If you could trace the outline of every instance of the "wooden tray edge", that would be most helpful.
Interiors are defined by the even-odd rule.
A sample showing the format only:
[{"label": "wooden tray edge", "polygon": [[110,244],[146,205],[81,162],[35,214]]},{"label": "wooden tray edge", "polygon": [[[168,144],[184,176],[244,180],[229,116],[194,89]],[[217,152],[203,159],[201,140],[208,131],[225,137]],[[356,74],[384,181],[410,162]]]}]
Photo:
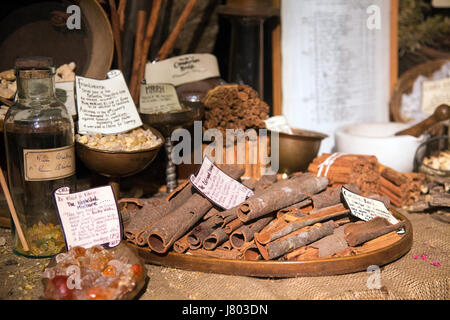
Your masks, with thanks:
[{"label": "wooden tray edge", "polygon": [[147,263],[191,271],[198,271],[202,272],[244,276],[276,278],[280,278],[304,276],[323,276],[344,274],[368,270],[366,269],[373,264],[380,267],[396,260],[403,256],[411,249],[413,240],[413,232],[412,225],[409,220],[396,210],[390,210],[397,219],[405,221],[405,233],[399,240],[387,247],[363,254],[354,256],[303,261],[260,261],[230,260],[181,254],[174,252],[170,252],[164,255],[157,254],[141,247],[128,243],[132,247],[137,249],[139,255]]}]

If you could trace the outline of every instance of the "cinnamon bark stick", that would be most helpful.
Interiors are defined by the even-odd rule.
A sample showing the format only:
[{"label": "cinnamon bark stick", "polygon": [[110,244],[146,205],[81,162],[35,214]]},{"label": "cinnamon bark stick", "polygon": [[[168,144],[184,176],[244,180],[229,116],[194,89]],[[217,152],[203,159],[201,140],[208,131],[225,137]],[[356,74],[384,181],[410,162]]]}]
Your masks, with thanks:
[{"label": "cinnamon bark stick", "polygon": [[[139,67],[135,81],[135,87],[139,88],[140,81],[144,78],[145,74],[145,68],[147,61],[150,47],[157,23],[161,6],[162,0],[153,0],[152,7],[145,34],[144,40],[142,46],[142,50],[141,55],[139,58],[140,60]],[[137,99],[139,99],[139,90],[137,90]]]},{"label": "cinnamon bark stick", "polygon": [[190,243],[188,242],[187,238],[189,235],[189,233],[186,233],[186,234],[176,241],[175,241],[173,246],[173,250],[178,253],[183,253],[187,251],[190,247]]},{"label": "cinnamon bark stick", "polygon": [[260,260],[263,258],[262,257],[257,247],[257,246],[253,239],[252,241],[248,242],[249,243],[244,244],[240,250],[242,254],[242,258],[245,260],[254,261]]},{"label": "cinnamon bark stick", "polygon": [[203,248],[206,250],[213,250],[223,243],[227,240],[229,239],[229,235],[226,233],[224,228],[219,228],[215,230],[208,236],[203,240]]},{"label": "cinnamon bark stick", "polygon": [[277,219],[277,221],[267,227],[260,232],[255,235],[256,241],[262,244],[266,244],[289,234],[299,229],[333,218],[346,214],[350,211],[341,204],[339,204],[326,208],[319,209],[306,216],[292,220],[287,221],[282,217]]},{"label": "cinnamon bark stick", "polygon": [[247,243],[254,239],[254,234],[264,228],[269,222],[273,220],[273,215],[268,215],[270,216],[260,218],[254,222],[244,225],[243,225],[233,232],[230,236],[230,242],[234,248],[239,249],[246,243]]},{"label": "cinnamon bark stick", "polygon": [[190,245],[190,249],[197,249],[201,247],[204,239],[212,233],[216,229],[221,226],[223,222],[221,218],[217,216],[214,216],[209,219],[202,222],[192,229],[192,231],[188,233],[187,240]]},{"label": "cinnamon bark stick", "polygon": [[[213,206],[211,202],[198,193],[194,193],[188,200],[162,219],[159,220],[150,228],[147,242],[151,250],[161,253],[167,252],[176,240],[177,240],[194,226]],[[235,179],[237,179],[243,174],[243,170],[239,166],[229,165],[224,165],[221,169],[230,176]]]},{"label": "cinnamon bark stick", "polygon": [[278,210],[299,202],[305,199],[310,195],[321,191],[325,189],[328,183],[328,179],[323,177],[316,177],[311,174],[306,173],[298,177],[280,181],[275,183],[260,193],[254,195],[241,204],[238,208],[237,213],[238,218],[245,222],[252,220]]},{"label": "cinnamon bark stick", "polygon": [[333,221],[328,221],[323,224],[319,223],[315,225],[302,228],[284,236],[274,241],[268,243],[264,245],[256,241],[256,243],[261,254],[265,260],[269,260],[274,259],[280,257],[286,253],[302,246],[304,246],[330,234],[332,234],[334,227]]},{"label": "cinnamon bark stick", "polygon": [[198,0],[189,0],[182,12],[173,30],[167,39],[163,44],[158,53],[159,60],[165,60],[170,53],[177,38],[185,24],[191,12],[197,1]]},{"label": "cinnamon bark stick", "polygon": [[[314,209],[318,209],[331,206],[337,204],[341,203],[341,196],[342,186],[338,186],[336,187],[328,188],[328,189],[317,194],[312,195],[311,198]],[[361,194],[359,188],[354,184],[345,184],[344,187],[352,192],[357,194]]]},{"label": "cinnamon bark stick", "polygon": [[283,255],[280,259],[282,261],[297,261],[314,260],[319,258],[319,250],[308,245],[307,246],[303,246]]},{"label": "cinnamon bark stick", "polygon": [[230,234],[234,231],[240,227],[244,224],[239,218],[236,218],[224,226],[224,230],[226,234]]},{"label": "cinnamon bark stick", "polygon": [[308,245],[309,246],[318,249],[318,256],[319,258],[323,257],[330,256],[347,248],[348,244],[345,238],[345,226],[341,226],[334,229],[333,233]]},{"label": "cinnamon bark stick", "polygon": [[119,71],[120,69],[121,71],[123,67],[122,62],[122,48],[121,43],[120,22],[119,17],[114,0],[109,0],[110,11],[111,15],[111,22],[116,51],[117,63]]},{"label": "cinnamon bark stick", "polygon": [[130,82],[130,92],[135,104],[139,103],[137,100],[139,88],[139,73],[141,60],[142,50],[142,42],[143,38],[146,19],[146,10],[139,10],[137,14],[137,18],[135,38],[132,71]]},{"label": "cinnamon bark stick", "polygon": [[396,230],[405,225],[404,224],[403,220],[396,224],[392,224],[384,218],[376,217],[368,221],[352,223],[345,226],[345,238],[349,245],[353,247],[378,237],[389,232]]}]

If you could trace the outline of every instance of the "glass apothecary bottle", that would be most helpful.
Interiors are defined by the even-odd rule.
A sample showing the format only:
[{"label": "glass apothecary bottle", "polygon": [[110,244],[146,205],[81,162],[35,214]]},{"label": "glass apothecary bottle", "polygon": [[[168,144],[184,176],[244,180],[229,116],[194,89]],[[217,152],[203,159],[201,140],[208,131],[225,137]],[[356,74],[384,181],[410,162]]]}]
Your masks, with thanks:
[{"label": "glass apothecary bottle", "polygon": [[58,100],[55,95],[55,69],[51,58],[42,57],[17,59],[15,69],[17,81],[17,93],[14,105],[8,109],[4,122],[4,133],[9,185],[13,201],[29,250],[25,252],[13,225],[13,234],[15,243],[14,252],[21,255],[40,258],[53,256],[61,251],[65,246],[64,240],[57,212],[53,200],[53,192],[63,186],[69,186],[73,192],[76,187],[74,139],[74,126],[72,118],[63,103]]}]

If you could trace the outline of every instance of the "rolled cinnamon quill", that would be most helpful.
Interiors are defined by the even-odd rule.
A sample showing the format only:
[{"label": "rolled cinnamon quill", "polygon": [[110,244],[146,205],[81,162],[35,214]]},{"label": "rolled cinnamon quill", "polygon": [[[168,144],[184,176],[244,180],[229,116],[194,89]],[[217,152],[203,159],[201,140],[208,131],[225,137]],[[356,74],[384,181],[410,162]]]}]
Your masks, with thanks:
[{"label": "rolled cinnamon quill", "polygon": [[351,247],[356,246],[390,232],[398,229],[405,225],[404,224],[403,220],[396,224],[391,224],[386,218],[376,217],[366,222],[358,222],[345,225],[345,236],[346,240]]},{"label": "rolled cinnamon quill", "polygon": [[246,243],[250,242],[254,238],[254,234],[264,228],[269,222],[273,220],[273,215],[268,215],[270,216],[263,217],[249,224],[243,225],[233,232],[230,236],[230,242],[234,248],[239,249]]},{"label": "rolled cinnamon quill", "polygon": [[311,195],[319,192],[325,189],[328,183],[328,179],[324,177],[316,177],[308,172],[297,177],[286,180],[282,180],[275,183],[260,193],[254,195],[241,204],[238,208],[237,213],[238,218],[245,222],[249,221],[294,204],[306,199]]},{"label": "rolled cinnamon quill", "polygon": [[[200,194],[195,192],[188,200],[164,217],[153,224],[148,233],[147,242],[150,249],[159,253],[163,253],[167,252],[176,240],[177,240],[191,229],[213,206],[211,202]],[[237,179],[244,173],[243,169],[236,165],[224,165],[221,169],[232,178]]]},{"label": "rolled cinnamon quill", "polygon": [[219,216],[213,216],[207,220],[203,221],[192,229],[187,236],[187,240],[190,246],[188,247],[191,249],[197,249],[201,247],[204,239],[208,236],[216,229],[222,225],[223,221]]},{"label": "rolled cinnamon quill", "polygon": [[298,218],[294,217],[292,219],[287,219],[283,216],[278,218],[271,224],[255,235],[256,241],[262,244],[266,244],[289,234],[299,229],[333,218],[349,213],[349,210],[340,204],[329,207],[316,210],[314,210],[308,215]]},{"label": "rolled cinnamon quill", "polygon": [[333,233],[334,227],[333,221],[328,221],[322,224],[319,223],[315,225],[306,227],[295,231],[267,244],[263,245],[256,240],[257,247],[265,260],[271,260],[282,256],[288,252],[311,243],[317,240]]}]

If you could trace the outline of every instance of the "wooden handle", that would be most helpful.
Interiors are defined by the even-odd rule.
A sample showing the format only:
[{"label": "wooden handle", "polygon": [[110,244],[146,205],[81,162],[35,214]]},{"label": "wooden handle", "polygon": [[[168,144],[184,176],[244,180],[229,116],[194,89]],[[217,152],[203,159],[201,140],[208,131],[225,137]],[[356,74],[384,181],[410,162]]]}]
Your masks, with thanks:
[{"label": "wooden handle", "polygon": [[410,128],[395,133],[395,136],[404,135],[410,135],[415,137],[419,137],[423,132],[432,126],[442,121],[450,119],[450,105],[442,104],[436,108],[434,112],[431,116],[415,125]]},{"label": "wooden handle", "polygon": [[13,203],[6,181],[6,180],[3,174],[2,168],[0,166],[0,182],[1,188],[2,188],[5,195],[10,212],[15,226],[24,251],[29,251],[29,247],[26,240],[22,229],[16,212]]}]

